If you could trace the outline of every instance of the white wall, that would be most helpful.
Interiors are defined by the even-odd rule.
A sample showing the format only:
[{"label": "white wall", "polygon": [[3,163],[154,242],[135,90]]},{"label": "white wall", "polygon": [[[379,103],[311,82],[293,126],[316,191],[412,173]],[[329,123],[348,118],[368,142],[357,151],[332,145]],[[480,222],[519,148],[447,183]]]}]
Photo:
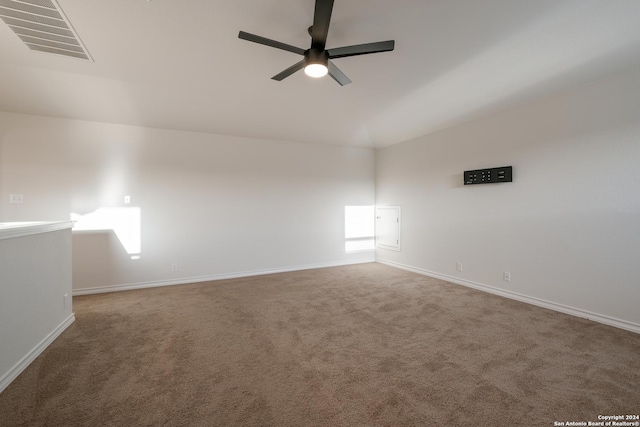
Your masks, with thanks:
[{"label": "white wall", "polygon": [[[68,220],[71,214],[88,215],[101,208],[123,208],[108,215],[116,216],[133,212],[130,208],[139,208],[140,216],[140,238],[140,259],[132,259],[114,230],[74,231],[74,289],[140,284],[176,283],[193,280],[270,271],[374,260],[374,253],[344,253],[344,205],[374,205],[374,154],[373,150],[262,140],[0,113],[0,221]],[[9,193],[24,193],[24,205],[8,205]],[[131,205],[124,205],[124,195],[131,195]],[[174,272],[170,267],[175,263],[179,268]]]},{"label": "white wall", "polygon": [[[72,291],[71,250],[71,238],[70,223],[24,227],[18,229],[23,234],[16,238],[15,229],[6,229],[0,226],[0,392],[14,379],[67,327],[74,321],[70,297],[65,303],[65,295],[70,296]],[[36,234],[29,234],[34,229]]]},{"label": "white wall", "polygon": [[[402,251],[396,252],[377,249],[378,259],[454,280],[463,284],[482,287],[498,293],[511,292],[510,296],[549,306],[640,332],[640,103],[640,71],[612,77],[573,91],[418,138],[377,152],[376,171],[376,201],[378,205],[390,204],[402,206]],[[488,185],[463,186],[463,170],[513,165],[514,182]],[[512,272],[512,282],[503,282],[503,271]],[[463,262],[463,272],[456,272],[456,262]]]}]

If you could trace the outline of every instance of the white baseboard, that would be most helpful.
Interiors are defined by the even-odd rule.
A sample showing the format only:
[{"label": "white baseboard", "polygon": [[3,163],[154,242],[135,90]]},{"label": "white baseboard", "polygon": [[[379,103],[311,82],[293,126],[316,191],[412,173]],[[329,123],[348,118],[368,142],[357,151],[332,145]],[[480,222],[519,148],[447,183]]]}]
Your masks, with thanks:
[{"label": "white baseboard", "polygon": [[7,372],[0,377],[0,393],[16,378],[63,332],[75,321],[75,317],[73,313],[68,317],[31,350],[15,365]]},{"label": "white baseboard", "polygon": [[529,296],[479,283],[457,278],[427,270],[422,269],[383,259],[377,259],[376,262],[449,282],[519,301],[582,318],[637,333],[640,333],[640,324],[576,308],[553,302]]},{"label": "white baseboard", "polygon": [[372,251],[371,256],[365,257],[353,260],[314,264],[294,266],[279,268],[230,273],[226,273],[213,275],[181,278],[180,279],[117,285],[88,288],[74,289],[73,296],[113,292],[139,289],[168,286],[221,280],[255,276],[296,271],[340,266],[375,262],[375,257]]}]

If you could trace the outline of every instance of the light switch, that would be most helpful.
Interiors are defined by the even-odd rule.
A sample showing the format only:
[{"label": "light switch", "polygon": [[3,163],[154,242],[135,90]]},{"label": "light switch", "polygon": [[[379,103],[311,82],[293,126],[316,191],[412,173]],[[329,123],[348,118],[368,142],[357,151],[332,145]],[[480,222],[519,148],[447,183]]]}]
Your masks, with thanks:
[{"label": "light switch", "polygon": [[484,184],[502,182],[512,182],[512,166],[476,170],[468,171],[464,171],[463,175],[464,179],[464,185]]},{"label": "light switch", "polygon": [[124,196],[124,203],[126,204],[130,204],[130,196]]}]

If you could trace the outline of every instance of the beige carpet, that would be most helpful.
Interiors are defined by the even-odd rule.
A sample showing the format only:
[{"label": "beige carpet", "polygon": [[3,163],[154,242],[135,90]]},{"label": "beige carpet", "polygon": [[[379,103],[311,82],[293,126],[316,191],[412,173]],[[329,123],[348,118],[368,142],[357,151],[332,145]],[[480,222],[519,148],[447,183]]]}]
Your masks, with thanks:
[{"label": "beige carpet", "polygon": [[640,335],[554,312],[378,264],[367,264],[73,298],[77,321],[0,395],[0,426],[250,426],[254,425],[299,426],[419,425],[428,426],[553,426],[555,421],[597,421],[599,415],[640,413]]}]

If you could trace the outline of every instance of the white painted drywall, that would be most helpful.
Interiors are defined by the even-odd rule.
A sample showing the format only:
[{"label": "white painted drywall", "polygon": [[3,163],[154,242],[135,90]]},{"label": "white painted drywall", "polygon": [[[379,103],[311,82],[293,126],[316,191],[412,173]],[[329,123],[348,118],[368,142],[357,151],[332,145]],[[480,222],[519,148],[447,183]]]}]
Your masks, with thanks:
[{"label": "white painted drywall", "polygon": [[[48,224],[24,225],[18,231],[24,231],[20,237],[13,237],[18,228],[6,228],[0,225],[0,392],[60,333],[73,321],[71,298],[72,284],[71,223],[53,225]],[[64,295],[70,296],[65,307]],[[52,228],[56,231],[45,231]]]},{"label": "white painted drywall", "polygon": [[[374,205],[374,150],[232,137],[219,135],[163,130],[4,113],[0,113],[1,196],[0,221],[69,220],[72,213],[83,216],[89,214],[117,217],[134,217],[140,214],[140,252],[131,254],[121,234],[136,235],[135,230],[96,230],[74,231],[74,290],[140,284],[165,284],[223,276],[375,260],[374,253],[345,253],[344,228],[344,209],[346,205]],[[8,205],[8,193],[24,193],[24,205]],[[124,204],[124,196],[132,197],[129,205]]]},{"label": "white painted drywall", "polygon": [[[540,101],[418,138],[377,152],[376,169],[376,203],[402,206],[402,249],[399,253],[377,248],[377,258],[428,272],[508,291],[626,322],[632,327],[640,328],[640,158],[640,71],[616,76]],[[513,165],[513,182],[488,185],[463,186],[463,170]],[[512,272],[512,282],[503,281],[503,271]],[[456,262],[462,262],[463,272],[456,272]]]}]

